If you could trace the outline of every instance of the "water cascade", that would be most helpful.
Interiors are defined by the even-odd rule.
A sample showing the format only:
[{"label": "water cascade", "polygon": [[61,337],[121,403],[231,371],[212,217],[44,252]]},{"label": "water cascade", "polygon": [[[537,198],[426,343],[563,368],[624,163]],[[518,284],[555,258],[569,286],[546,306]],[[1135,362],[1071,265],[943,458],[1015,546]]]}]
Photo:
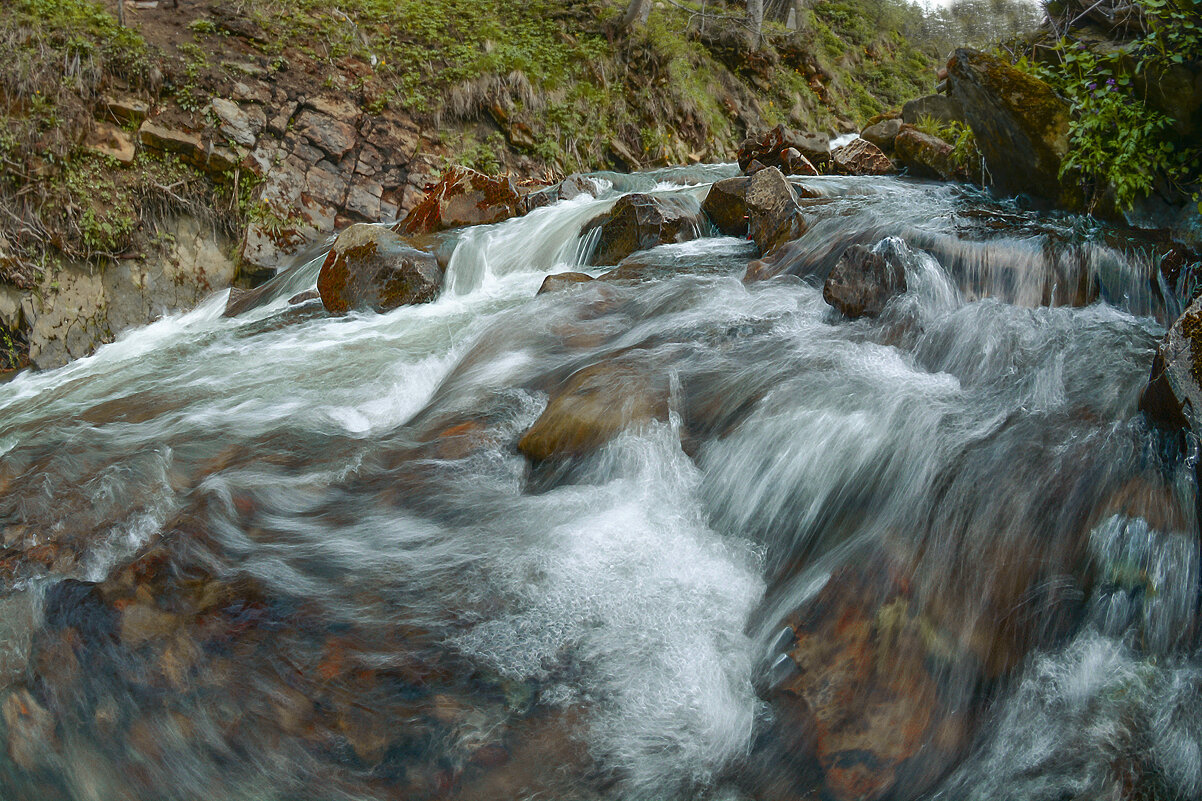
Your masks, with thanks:
[{"label": "water cascade", "polygon": [[[581,228],[631,190],[698,200],[731,166],[596,176],[603,190],[500,223],[457,231],[441,297],[431,304],[337,317],[287,298],[315,285],[322,258],[300,265],[257,310],[226,319],[222,292],[189,313],[165,318],[57,371],[24,374],[0,387],[0,782],[4,801],[443,799],[1185,799],[1202,797],[1202,653],[1194,450],[1154,430],[1136,410],[1155,348],[1175,310],[1149,248],[1088,218],[1036,213],[961,186],[888,178],[806,178],[808,233],[782,250],[763,281],[743,281],[753,246],[740,238],[709,236],[639,254],[658,269],[655,281],[597,281],[535,296],[546,274],[587,270],[596,239]],[[846,319],[823,300],[822,281],[847,245],[886,241],[903,262],[907,287],[874,318]],[[534,463],[517,446],[560,391],[583,376],[582,396],[599,397],[623,424],[596,446]]]}]

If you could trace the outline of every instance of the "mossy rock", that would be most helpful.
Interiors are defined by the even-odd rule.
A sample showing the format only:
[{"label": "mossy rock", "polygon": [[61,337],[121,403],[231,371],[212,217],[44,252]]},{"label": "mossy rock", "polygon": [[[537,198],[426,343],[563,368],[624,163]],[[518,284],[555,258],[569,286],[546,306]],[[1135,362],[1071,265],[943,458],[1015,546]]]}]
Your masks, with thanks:
[{"label": "mossy rock", "polygon": [[960,48],[947,63],[952,98],[959,103],[970,126],[996,189],[1007,194],[1026,194],[1045,199],[1069,209],[1081,208],[1084,202],[1081,190],[1070,182],[1060,180],[1061,165],[1069,150],[1070,106],[1044,82],[993,56],[975,50]]}]

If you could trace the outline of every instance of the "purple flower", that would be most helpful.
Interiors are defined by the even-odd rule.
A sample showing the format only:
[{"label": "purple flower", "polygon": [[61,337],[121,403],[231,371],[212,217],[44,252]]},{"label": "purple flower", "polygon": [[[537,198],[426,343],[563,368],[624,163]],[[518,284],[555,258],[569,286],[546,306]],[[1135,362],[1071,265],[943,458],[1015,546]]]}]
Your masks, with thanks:
[{"label": "purple flower", "polygon": [[1113,88],[1116,86],[1116,80],[1112,78],[1108,79],[1106,83],[1108,87]]},{"label": "purple flower", "polygon": [[1096,90],[1097,86],[1097,84],[1091,82],[1088,86],[1087,88],[1091,91]]}]

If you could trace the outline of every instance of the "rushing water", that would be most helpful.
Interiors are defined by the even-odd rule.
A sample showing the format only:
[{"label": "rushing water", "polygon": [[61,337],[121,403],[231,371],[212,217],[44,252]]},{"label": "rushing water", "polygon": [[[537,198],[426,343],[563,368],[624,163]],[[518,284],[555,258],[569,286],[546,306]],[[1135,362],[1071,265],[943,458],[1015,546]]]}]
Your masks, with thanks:
[{"label": "rushing water", "polygon": [[[722,236],[658,248],[644,257],[672,276],[649,282],[597,282],[535,297],[545,274],[583,268],[594,245],[579,230],[628,190],[674,193],[697,201],[728,166],[597,177],[607,191],[458,233],[442,297],[429,305],[338,318],[285,299],[315,284],[321,259],[293,271],[266,305],[236,319],[223,318],[224,292],[189,313],[162,319],[58,371],[24,375],[0,388],[0,577],[0,799],[34,799],[765,799],[839,796],[830,766],[779,734],[791,724],[777,688],[793,678],[782,621],[845,586],[888,584],[922,615],[906,618],[959,655],[939,677],[938,699],[964,735],[932,772],[888,786],[890,798],[1072,799],[1202,798],[1202,670],[1198,627],[1199,556],[1192,447],[1149,428],[1136,405],[1170,309],[1151,251],[1083,218],[1042,216],[959,187],[894,179],[807,178],[809,232],[763,272],[776,278],[744,282],[751,244]],[[567,378],[584,367],[618,362],[663,390],[670,410],[567,462],[531,466],[515,445]],[[822,300],[821,278],[846,245],[888,238],[904,257],[908,287],[877,319],[845,320]],[[903,665],[901,646],[872,642],[883,664]],[[795,724],[832,739],[828,719]]]}]

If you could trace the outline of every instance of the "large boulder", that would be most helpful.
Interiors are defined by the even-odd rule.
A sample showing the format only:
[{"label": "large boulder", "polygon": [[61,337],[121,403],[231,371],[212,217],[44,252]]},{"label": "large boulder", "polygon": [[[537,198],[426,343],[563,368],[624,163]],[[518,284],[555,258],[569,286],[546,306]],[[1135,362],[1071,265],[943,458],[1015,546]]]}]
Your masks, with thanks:
[{"label": "large boulder", "polygon": [[584,233],[600,227],[600,238],[591,260],[591,264],[616,264],[632,253],[665,244],[686,242],[699,237],[703,230],[703,221],[699,209],[685,197],[661,196],[635,193],[621,197],[609,213],[586,223]]},{"label": "large boulder", "polygon": [[896,172],[891,160],[877,146],[862,138],[858,138],[832,152],[831,160],[837,172],[847,175],[887,175]]},{"label": "large boulder", "polygon": [[1060,168],[1069,146],[1070,107],[1047,84],[994,56],[970,49],[957,49],[948,63],[949,80],[952,98],[960,104],[996,188],[1007,194],[1027,193],[1070,208],[1080,206],[1083,199],[1079,189],[1060,179]]},{"label": "large boulder", "polygon": [[442,274],[435,255],[412,247],[401,237],[387,228],[365,224],[357,224],[348,228],[339,235],[321,268],[317,284],[323,305],[331,313],[342,314],[352,310],[372,310],[382,313],[400,306],[428,302],[435,299],[441,286]]},{"label": "large boulder", "polygon": [[1196,432],[1202,432],[1199,424],[1202,419],[1202,298],[1193,302],[1171,327],[1160,344],[1154,359],[1150,380],[1140,399],[1140,408],[1158,425],[1173,430],[1191,428]]},{"label": "large boulder", "polygon": [[518,449],[536,464],[555,457],[560,458],[583,455],[603,445],[629,426],[668,419],[668,385],[661,375],[653,373],[649,365],[629,359],[602,362],[586,367],[573,374],[552,396],[545,410],[519,442]]},{"label": "large boulder", "polygon": [[967,180],[968,176],[966,170],[956,162],[953,145],[940,138],[924,132],[910,125],[906,125],[901,127],[894,141],[894,155],[914,176],[949,180]]},{"label": "large boulder", "polygon": [[807,227],[801,212],[796,191],[777,168],[767,168],[757,173],[749,179],[745,195],[748,217],[748,233],[759,249],[762,256],[768,256],[781,245],[804,234]]},{"label": "large boulder", "polygon": [[895,140],[902,126],[902,120],[897,118],[886,118],[866,127],[860,132],[860,137],[876,146],[884,152],[889,152],[893,150]]},{"label": "large boulder", "polygon": [[924,118],[929,118],[939,123],[964,122],[964,111],[957,101],[943,94],[934,94],[912,100],[903,105],[901,121],[905,124],[913,125],[918,123]]},{"label": "large boulder", "polygon": [[521,210],[522,194],[510,176],[490,176],[462,166],[454,166],[447,171],[439,181],[393,230],[406,234],[432,233],[457,227],[499,222],[517,215]]},{"label": "large boulder", "polygon": [[819,168],[826,164],[830,158],[829,138],[823,134],[796,131],[781,124],[764,133],[749,137],[740,145],[737,156],[740,169],[746,171],[752,161],[758,161],[765,166],[781,168],[785,166],[782,162],[782,153],[789,148],[793,148],[810,163]]},{"label": "large boulder", "polygon": [[904,266],[904,244],[897,238],[887,238],[871,249],[856,244],[846,249],[826,279],[823,289],[823,299],[849,318],[876,317],[881,313],[890,298],[905,291],[907,287]]},{"label": "large boulder", "polygon": [[746,236],[748,231],[748,210],[746,202],[747,187],[752,178],[744,176],[738,176],[714,182],[702,204],[702,209],[714,225],[721,233],[732,236]]}]

